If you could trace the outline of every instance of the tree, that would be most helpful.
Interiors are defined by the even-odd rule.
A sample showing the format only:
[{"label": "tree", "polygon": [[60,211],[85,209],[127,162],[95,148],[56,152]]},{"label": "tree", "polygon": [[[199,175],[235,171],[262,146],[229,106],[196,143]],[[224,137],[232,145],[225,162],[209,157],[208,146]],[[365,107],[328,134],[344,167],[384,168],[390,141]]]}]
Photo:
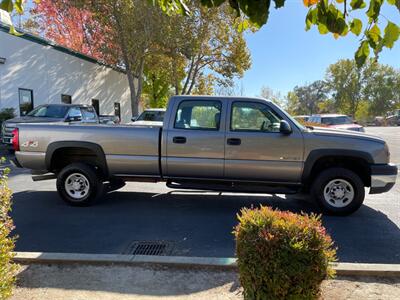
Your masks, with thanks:
[{"label": "tree", "polygon": [[[327,0],[303,0],[304,5],[309,8],[305,21],[307,31],[313,26],[316,26],[321,34],[331,33],[337,38],[345,36],[350,32],[358,36],[363,32],[359,47],[355,54],[355,59],[358,67],[361,67],[366,61],[370,54],[370,49],[373,50],[376,60],[384,47],[391,49],[400,36],[400,30],[399,26],[390,20],[383,16],[387,21],[384,30],[381,20],[381,10],[384,0],[370,0],[367,9],[367,4],[365,0],[338,0],[330,2]],[[206,7],[218,7],[227,2],[235,12],[237,16],[243,15],[247,17],[238,24],[238,28],[243,30],[252,25],[259,27],[267,23],[272,0],[200,0],[201,4]],[[193,13],[188,6],[191,0],[148,0],[149,3],[157,4],[163,11],[170,15],[175,13],[189,15]],[[24,0],[1,0],[0,4],[0,8],[10,13],[15,9],[19,13],[23,13],[23,6]],[[361,20],[350,15],[350,11],[354,11],[357,10],[364,13],[368,20],[367,24],[363,24]],[[400,12],[400,0],[386,0],[387,3],[392,6]],[[273,0],[276,9],[284,7],[286,0]],[[15,34],[17,33],[11,23],[10,31]]]},{"label": "tree", "polygon": [[143,92],[148,101],[148,105],[152,108],[158,108],[165,107],[167,103],[168,99],[173,93],[171,89],[173,84],[171,70],[172,60],[168,57],[164,55],[152,55],[148,57],[145,65],[144,76]]},{"label": "tree", "polygon": [[115,62],[115,58],[103,51],[105,47],[109,47],[110,42],[107,38],[106,30],[93,18],[93,13],[88,10],[73,5],[73,2],[65,0],[43,0],[35,2],[34,8],[30,11],[33,17],[29,23],[38,28],[34,28],[48,39],[53,41],[58,44],[103,61],[110,64]]},{"label": "tree", "polygon": [[218,84],[214,87],[214,92],[216,95],[227,96],[245,96],[245,88],[242,81],[239,82],[241,83],[236,82],[232,82],[232,83],[228,85],[224,85]]},{"label": "tree", "polygon": [[[172,68],[173,83],[175,94],[191,94],[196,87],[197,84],[207,82],[212,85],[216,82],[220,85],[230,85],[235,77],[241,77],[244,73],[251,65],[249,52],[242,32],[237,29],[236,20],[227,9],[226,5],[222,6],[217,9],[209,10],[202,7],[195,0],[190,2],[191,14],[186,16],[176,15],[166,19],[162,27],[171,28],[173,30],[166,31],[163,40],[163,48],[165,52],[173,61]],[[184,69],[184,75],[183,80],[181,69],[182,65]]]},{"label": "tree", "polygon": [[291,113],[296,114],[302,115],[304,114],[311,115],[319,112],[319,108],[322,102],[327,99],[327,93],[326,84],[323,80],[319,80],[304,86],[296,86],[293,91],[288,94],[287,99],[287,103],[288,109]]},{"label": "tree", "polygon": [[273,101],[276,104],[280,106],[284,106],[284,100],[282,97],[281,93],[273,90],[267,86],[262,86],[260,93],[260,97]]},{"label": "tree", "polygon": [[355,61],[347,59],[340,60],[336,63],[329,66],[326,75],[326,79],[327,85],[335,102],[335,107],[341,112],[350,115],[354,117],[358,108],[359,104],[363,98],[362,90],[365,83],[365,66],[361,69],[357,68]]},{"label": "tree", "polygon": [[380,64],[370,59],[362,68],[358,68],[355,61],[346,59],[348,60],[340,60],[336,63],[329,66],[326,75],[326,79],[327,85],[331,94],[334,106],[337,111],[348,114],[354,117],[366,119],[373,116],[379,115],[383,115],[389,110],[393,109],[400,100],[400,72],[389,66]]},{"label": "tree", "polygon": [[[370,48],[375,55],[376,59],[384,47],[391,48],[398,39],[400,34],[400,30],[399,26],[385,16],[382,16],[381,11],[382,6],[385,2],[392,6],[400,12],[400,0],[370,0],[367,8],[366,0],[338,0],[329,2],[328,0],[303,0],[304,5],[309,8],[305,21],[307,31],[314,25],[318,28],[320,34],[325,34],[329,33],[333,34],[335,38],[344,37],[350,32],[357,36],[363,33],[359,47],[355,54],[355,60],[358,67],[364,65],[370,54]],[[260,27],[267,23],[272,0],[261,0],[257,1],[251,0],[201,0],[202,4],[208,7],[217,7],[227,2],[231,6],[238,16],[244,15],[248,18],[241,22],[240,27],[245,28],[251,24]],[[187,1],[181,0],[153,0],[168,13],[175,12],[190,14],[190,10],[186,5]],[[363,24],[361,19],[353,17],[350,13],[356,10],[365,14],[368,20],[367,24]],[[276,9],[284,7],[286,0],[273,0]],[[386,22],[382,23],[381,15]],[[385,26],[383,30],[383,23]]]},{"label": "tree", "polygon": [[376,63],[372,63],[366,71],[366,83],[363,89],[364,98],[369,104],[367,108],[368,114],[372,116],[381,116],[386,114],[390,110],[394,109],[399,102],[400,104],[400,73],[391,66],[383,65]]}]

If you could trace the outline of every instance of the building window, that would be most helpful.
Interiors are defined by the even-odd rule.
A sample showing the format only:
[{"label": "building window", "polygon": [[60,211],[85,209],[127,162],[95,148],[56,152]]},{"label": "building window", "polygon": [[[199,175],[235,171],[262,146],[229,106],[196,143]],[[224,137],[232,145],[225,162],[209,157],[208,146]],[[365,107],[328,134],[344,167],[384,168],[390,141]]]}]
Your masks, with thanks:
[{"label": "building window", "polygon": [[99,114],[100,116],[100,113],[99,100],[97,99],[92,99],[92,105],[95,110],[98,116]]},{"label": "building window", "polygon": [[72,103],[72,99],[71,95],[62,94],[61,97],[61,102],[66,104],[70,104]]},{"label": "building window", "polygon": [[19,91],[19,97],[20,115],[23,116],[30,112],[33,108],[33,90],[26,89],[20,88]]},{"label": "building window", "polygon": [[119,119],[120,121],[121,119],[121,112],[120,103],[114,103],[114,111],[115,117],[116,115]]}]

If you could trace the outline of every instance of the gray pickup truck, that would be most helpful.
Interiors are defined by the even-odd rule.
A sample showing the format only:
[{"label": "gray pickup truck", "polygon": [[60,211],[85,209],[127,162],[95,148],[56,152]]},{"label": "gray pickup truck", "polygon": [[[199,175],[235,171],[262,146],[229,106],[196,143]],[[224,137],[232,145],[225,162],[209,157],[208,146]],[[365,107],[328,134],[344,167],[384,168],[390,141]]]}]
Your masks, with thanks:
[{"label": "gray pickup truck", "polygon": [[16,164],[33,170],[36,179],[57,178],[57,188],[61,197],[71,205],[89,205],[102,195],[105,185],[110,190],[119,188],[127,181],[147,181],[152,182],[165,181],[168,187],[180,189],[191,189],[278,194],[307,193],[320,205],[324,212],[339,215],[351,214],[362,205],[365,194],[365,187],[370,187],[369,193],[381,193],[389,191],[395,183],[397,175],[397,167],[389,163],[390,156],[387,144],[382,139],[357,132],[319,128],[303,127],[272,102],[257,98],[194,96],[175,96],[170,99],[162,126],[84,126],[77,124],[20,124],[14,132],[13,142],[16,152]]}]

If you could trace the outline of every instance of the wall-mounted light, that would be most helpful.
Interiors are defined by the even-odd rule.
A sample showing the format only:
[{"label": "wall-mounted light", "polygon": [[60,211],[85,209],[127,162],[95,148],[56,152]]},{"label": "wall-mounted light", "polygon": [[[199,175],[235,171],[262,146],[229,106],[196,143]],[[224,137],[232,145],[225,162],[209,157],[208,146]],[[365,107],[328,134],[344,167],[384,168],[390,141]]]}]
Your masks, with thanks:
[{"label": "wall-mounted light", "polygon": [[5,64],[6,60],[6,58],[2,57],[0,57],[0,64]]}]

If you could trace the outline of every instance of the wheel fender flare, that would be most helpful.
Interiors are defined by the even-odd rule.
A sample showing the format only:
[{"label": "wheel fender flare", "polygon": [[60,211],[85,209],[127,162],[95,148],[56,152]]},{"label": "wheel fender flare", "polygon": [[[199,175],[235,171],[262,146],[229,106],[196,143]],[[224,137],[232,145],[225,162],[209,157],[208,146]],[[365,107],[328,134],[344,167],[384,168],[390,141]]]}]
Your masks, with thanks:
[{"label": "wheel fender flare", "polygon": [[371,154],[367,152],[357,150],[341,149],[317,149],[311,151],[305,161],[304,166],[302,178],[302,182],[307,182],[307,181],[316,162],[320,159],[326,157],[332,157],[336,156],[340,157],[355,158],[361,159],[365,161],[369,164],[374,164],[373,158]]},{"label": "wheel fender flare", "polygon": [[104,171],[106,176],[108,176],[108,168],[106,160],[105,154],[101,146],[95,143],[90,142],[78,141],[61,141],[59,142],[54,142],[48,145],[46,152],[45,159],[45,163],[47,170],[51,170],[51,164],[54,153],[58,150],[65,148],[82,148],[90,150],[94,152],[99,159],[99,167]]}]

